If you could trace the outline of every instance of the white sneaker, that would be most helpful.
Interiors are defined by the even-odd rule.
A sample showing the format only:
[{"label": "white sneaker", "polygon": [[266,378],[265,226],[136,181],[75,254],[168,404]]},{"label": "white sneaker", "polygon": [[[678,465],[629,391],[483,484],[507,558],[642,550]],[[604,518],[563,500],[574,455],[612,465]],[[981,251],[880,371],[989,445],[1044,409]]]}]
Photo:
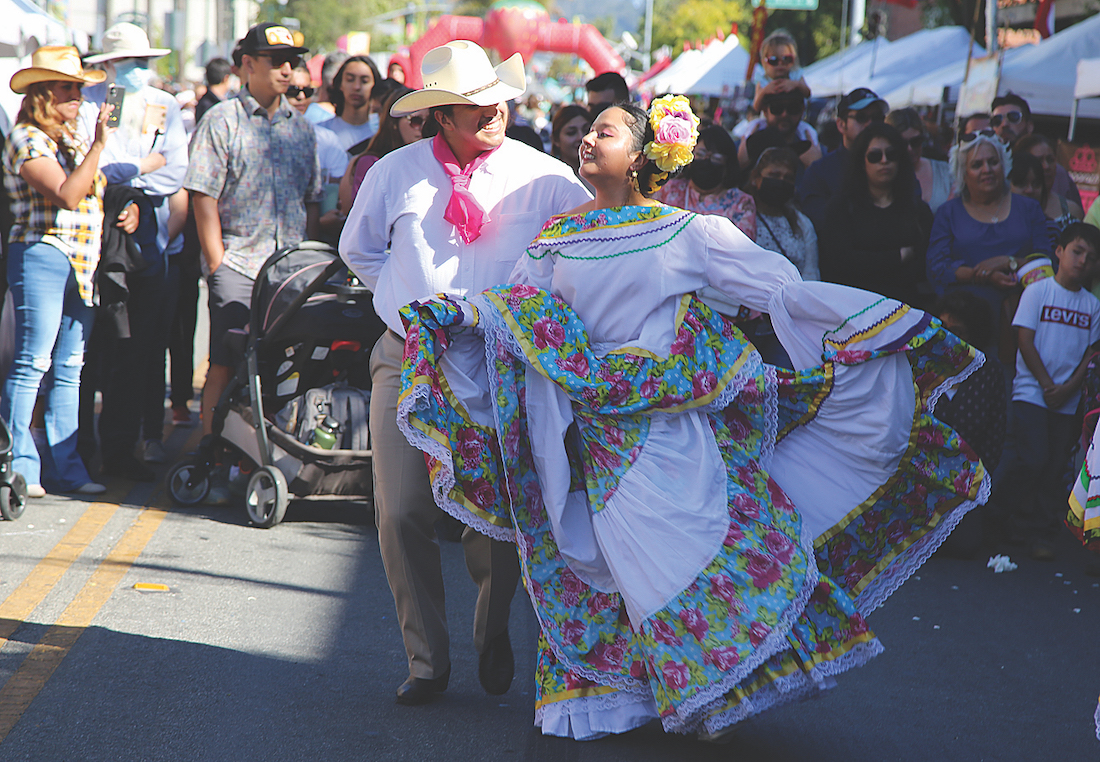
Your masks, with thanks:
[{"label": "white sneaker", "polygon": [[96,495],[104,493],[107,489],[104,485],[93,482],[87,482],[72,492],[75,494],[88,495]]},{"label": "white sneaker", "polygon": [[46,493],[41,484],[29,484],[27,487],[27,495],[31,498],[40,498],[45,497]]},{"label": "white sneaker", "polygon": [[157,440],[150,439],[145,441],[143,449],[143,459],[145,463],[160,464],[167,462],[167,455],[161,442]]}]

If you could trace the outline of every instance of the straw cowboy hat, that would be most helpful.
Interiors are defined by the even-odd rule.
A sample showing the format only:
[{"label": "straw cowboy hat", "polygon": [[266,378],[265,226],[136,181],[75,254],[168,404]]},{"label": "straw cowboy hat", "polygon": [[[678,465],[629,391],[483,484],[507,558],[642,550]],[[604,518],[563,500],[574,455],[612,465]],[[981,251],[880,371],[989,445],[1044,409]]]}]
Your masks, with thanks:
[{"label": "straw cowboy hat", "polygon": [[103,37],[103,53],[86,57],[85,62],[89,64],[97,64],[107,61],[128,58],[151,58],[164,56],[173,51],[169,49],[150,47],[149,39],[145,31],[132,23],[120,22],[107,29]]},{"label": "straw cowboy hat", "polygon": [[78,51],[75,47],[65,46],[44,46],[39,48],[32,54],[32,65],[14,73],[10,81],[10,89],[17,94],[24,94],[29,86],[41,82],[59,81],[74,82],[85,84],[96,84],[106,80],[106,73],[101,71],[84,71]]},{"label": "straw cowboy hat", "polygon": [[522,56],[516,53],[494,69],[485,51],[473,41],[458,40],[430,50],[420,64],[424,88],[406,95],[396,101],[390,109],[391,116],[399,117],[437,106],[450,105],[465,105],[488,106],[519,97],[527,89]]}]

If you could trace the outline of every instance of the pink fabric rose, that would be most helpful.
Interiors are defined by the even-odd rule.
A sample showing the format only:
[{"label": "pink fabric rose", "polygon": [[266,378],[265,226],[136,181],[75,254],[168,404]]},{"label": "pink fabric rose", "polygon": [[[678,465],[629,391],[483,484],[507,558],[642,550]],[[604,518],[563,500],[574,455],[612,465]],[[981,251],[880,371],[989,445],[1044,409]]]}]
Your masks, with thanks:
[{"label": "pink fabric rose", "polygon": [[586,627],[580,620],[566,620],[560,627],[561,637],[563,642],[568,645],[574,645],[579,642],[586,629]]},{"label": "pink fabric rose", "polygon": [[659,127],[655,135],[656,142],[665,144],[678,143],[688,144],[692,134],[692,124],[690,120],[670,114],[661,120]]},{"label": "pink fabric rose", "polygon": [[486,510],[495,504],[497,497],[495,489],[486,479],[479,477],[471,485],[473,494],[471,495],[473,502],[481,508]]},{"label": "pink fabric rose", "polygon": [[753,647],[759,646],[761,643],[771,631],[770,627],[763,623],[758,621],[753,621],[749,628],[749,639]]},{"label": "pink fabric rose", "polygon": [[561,597],[562,603],[566,606],[571,607],[578,606],[580,595],[584,588],[584,584],[575,575],[571,570],[567,569],[561,573],[561,586],[562,590]]},{"label": "pink fabric rose", "polygon": [[754,587],[764,589],[780,579],[782,575],[782,569],[774,558],[755,550],[750,550],[745,554],[748,559],[747,573],[752,577]]},{"label": "pink fabric rose", "polygon": [[682,646],[682,640],[675,632],[671,625],[661,620],[655,619],[651,621],[654,632],[655,640],[659,643],[671,646]]},{"label": "pink fabric rose", "polygon": [[536,346],[540,349],[545,349],[549,347],[556,349],[560,347],[564,342],[565,335],[563,326],[555,320],[548,316],[545,316],[536,321],[532,328]]},{"label": "pink fabric rose", "polygon": [[468,463],[472,465],[474,461],[479,459],[484,449],[484,443],[480,434],[475,430],[468,428],[460,428],[457,433],[457,449],[460,456]]},{"label": "pink fabric rose", "polygon": [[675,690],[680,690],[686,687],[690,680],[690,670],[685,664],[670,660],[662,666],[662,673],[665,681],[669,688]]},{"label": "pink fabric rose", "polygon": [[696,640],[700,642],[704,640],[709,629],[709,625],[700,609],[696,608],[695,609],[681,610],[678,615],[687,630],[692,633]]},{"label": "pink fabric rose", "polygon": [[739,662],[740,658],[736,648],[728,646],[722,646],[712,649],[708,654],[709,658],[716,668],[724,672],[729,670],[736,666]]},{"label": "pink fabric rose", "polygon": [[557,359],[556,363],[561,370],[586,378],[589,374],[589,364],[587,358],[582,354],[578,352],[573,354],[566,358],[561,358]]},{"label": "pink fabric rose", "polygon": [[794,545],[787,536],[779,532],[773,531],[769,531],[765,538],[764,543],[769,553],[781,563],[788,563],[792,555]]}]

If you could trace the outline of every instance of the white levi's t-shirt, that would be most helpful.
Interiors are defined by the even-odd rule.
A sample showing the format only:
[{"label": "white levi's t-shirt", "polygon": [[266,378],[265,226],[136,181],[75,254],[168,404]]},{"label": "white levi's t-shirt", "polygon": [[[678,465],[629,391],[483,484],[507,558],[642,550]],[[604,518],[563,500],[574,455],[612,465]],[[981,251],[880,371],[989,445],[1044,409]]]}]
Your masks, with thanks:
[{"label": "white levi's t-shirt", "polygon": [[[1067,381],[1079,364],[1089,346],[1100,339],[1100,300],[1083,288],[1077,291],[1071,291],[1058,284],[1054,278],[1046,278],[1026,288],[1022,294],[1013,322],[1014,326],[1035,330],[1034,344],[1045,368],[1053,381],[1059,384]],[[1013,386],[1013,401],[1022,401],[1046,408],[1041,387],[1018,350],[1016,361],[1016,375]],[[1080,394],[1077,393],[1054,413],[1071,414],[1075,413]]]}]

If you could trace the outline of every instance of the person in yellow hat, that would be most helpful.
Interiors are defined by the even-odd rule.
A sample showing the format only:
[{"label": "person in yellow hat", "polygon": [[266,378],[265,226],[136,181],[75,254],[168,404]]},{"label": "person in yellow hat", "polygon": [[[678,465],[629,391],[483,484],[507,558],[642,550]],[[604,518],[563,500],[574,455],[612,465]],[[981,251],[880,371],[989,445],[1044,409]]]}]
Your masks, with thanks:
[{"label": "person in yellow hat", "polygon": [[[85,342],[93,321],[93,277],[99,259],[103,219],[102,198],[105,180],[97,165],[113,128],[107,125],[110,106],[100,109],[92,141],[88,146],[78,138],[76,120],[82,101],[81,87],[103,81],[104,73],[83,70],[78,51],[74,47],[44,46],[33,53],[31,66],[17,71],[10,80],[11,90],[25,96],[2,156],[5,187],[10,197],[14,223],[9,236],[7,275],[16,315],[16,346],[14,360],[3,387],[0,412],[13,431],[14,468],[27,479],[29,496],[43,497],[47,485],[52,491],[99,494],[105,487],[92,481],[76,450],[78,394]],[[31,415],[43,376],[53,368],[46,390],[46,448],[41,459],[30,432]],[[130,206],[118,223],[130,233],[137,227],[137,211]]]}]

